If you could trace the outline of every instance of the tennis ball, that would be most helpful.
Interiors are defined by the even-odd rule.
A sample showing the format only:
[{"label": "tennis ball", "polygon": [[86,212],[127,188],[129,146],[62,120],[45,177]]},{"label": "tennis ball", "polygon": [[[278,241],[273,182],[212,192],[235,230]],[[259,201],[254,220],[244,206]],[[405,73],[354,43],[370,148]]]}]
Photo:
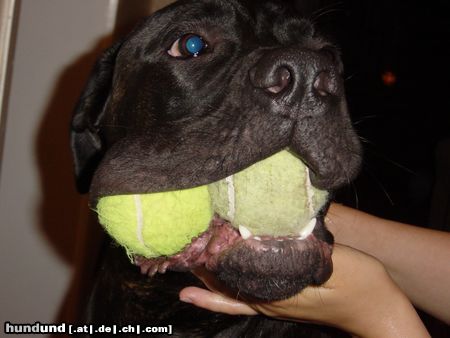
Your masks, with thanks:
[{"label": "tennis ball", "polygon": [[211,197],[213,209],[221,217],[228,220],[236,227],[245,227],[253,235],[264,235],[275,236],[286,235],[301,236],[303,231],[314,218],[319,210],[323,207],[327,200],[328,193],[313,187],[310,182],[308,169],[299,158],[288,151],[284,150],[250,166],[244,170],[208,186]]},{"label": "tennis ball", "polygon": [[195,237],[207,229],[213,216],[213,212],[207,186],[202,186],[194,188],[176,191],[145,194],[107,196],[99,199],[96,209],[100,222],[111,236],[120,244],[125,247],[129,256],[140,255],[149,258],[172,255],[178,253]]},{"label": "tennis ball", "polygon": [[174,255],[179,252],[197,236],[207,230],[214,213],[227,220],[235,227],[240,229],[242,235],[246,231],[254,235],[285,236],[289,235],[302,236],[314,227],[314,217],[327,201],[327,192],[316,189],[310,184],[308,169],[294,154],[284,150],[218,182],[190,189],[146,194],[108,196],[100,199],[96,209],[100,222],[111,236],[120,244],[125,247],[129,256],[140,255],[149,258]]}]

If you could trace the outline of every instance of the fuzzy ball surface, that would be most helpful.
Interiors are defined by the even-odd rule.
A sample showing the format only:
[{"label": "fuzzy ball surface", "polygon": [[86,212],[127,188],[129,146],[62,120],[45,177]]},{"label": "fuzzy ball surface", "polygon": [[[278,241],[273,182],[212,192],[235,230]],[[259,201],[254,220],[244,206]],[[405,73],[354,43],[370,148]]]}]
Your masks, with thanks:
[{"label": "fuzzy ball surface", "polygon": [[324,205],[327,201],[328,195],[326,191],[317,189],[311,185],[308,169],[298,157],[288,151],[284,150],[254,164],[246,169],[215,183],[209,185],[209,190],[212,200],[214,211],[237,227],[244,226],[254,235],[267,235],[271,236],[288,235],[298,235],[302,230]]},{"label": "fuzzy ball surface", "polygon": [[282,236],[299,235],[317,214],[327,201],[328,193],[311,186],[308,169],[298,157],[285,149],[233,175],[214,183],[190,189],[175,191],[144,194],[108,196],[100,199],[96,209],[100,222],[111,236],[120,244],[125,247],[129,256],[138,255],[148,258],[173,255],[179,252],[197,236],[206,231],[215,213],[237,228],[244,226],[254,235]]},{"label": "fuzzy ball surface", "polygon": [[213,216],[211,202],[207,186],[202,186],[194,188],[176,191],[147,194],[125,195],[108,196],[100,199],[96,209],[100,222],[109,234],[120,244],[125,247],[129,256],[140,255],[149,258],[172,255],[178,253],[195,237],[207,229]]}]

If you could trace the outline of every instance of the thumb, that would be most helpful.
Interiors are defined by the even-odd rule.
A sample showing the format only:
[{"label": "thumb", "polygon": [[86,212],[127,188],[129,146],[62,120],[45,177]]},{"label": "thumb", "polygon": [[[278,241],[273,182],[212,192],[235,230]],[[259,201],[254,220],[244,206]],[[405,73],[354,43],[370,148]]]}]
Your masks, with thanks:
[{"label": "thumb", "polygon": [[194,305],[211,311],[223,313],[231,315],[255,315],[258,313],[252,308],[246,304],[237,300],[197,287],[186,287],[180,291],[179,297],[181,301],[192,304]]}]

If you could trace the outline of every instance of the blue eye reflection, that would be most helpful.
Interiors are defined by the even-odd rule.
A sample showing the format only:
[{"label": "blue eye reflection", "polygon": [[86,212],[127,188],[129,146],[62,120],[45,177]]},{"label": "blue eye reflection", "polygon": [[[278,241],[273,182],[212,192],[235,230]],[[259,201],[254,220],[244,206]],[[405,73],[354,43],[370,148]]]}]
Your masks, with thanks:
[{"label": "blue eye reflection", "polygon": [[181,47],[191,55],[196,57],[206,46],[205,42],[204,41],[200,36],[196,35],[189,35],[184,39],[182,39],[182,43],[185,45]]}]

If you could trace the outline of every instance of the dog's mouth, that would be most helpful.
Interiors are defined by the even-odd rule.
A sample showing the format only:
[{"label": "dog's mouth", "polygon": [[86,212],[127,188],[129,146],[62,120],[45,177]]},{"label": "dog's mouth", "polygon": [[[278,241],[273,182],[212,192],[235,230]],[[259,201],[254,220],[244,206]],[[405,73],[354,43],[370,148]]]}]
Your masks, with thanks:
[{"label": "dog's mouth", "polygon": [[[284,149],[232,175],[206,185],[182,191],[142,195],[118,195],[118,200],[111,196],[101,200],[97,206],[100,221],[112,236],[125,247],[143,273],[151,276],[158,272],[163,273],[168,270],[187,271],[203,266],[212,271],[227,285],[242,294],[264,300],[277,300],[290,297],[309,285],[320,285],[328,279],[332,270],[331,256],[333,237],[325,228],[323,220],[328,204],[328,192],[314,187],[310,179],[310,170],[299,157],[288,150]],[[163,250],[158,245],[177,242],[183,240],[174,250]],[[171,220],[157,224],[158,215],[167,215]],[[195,213],[196,209],[209,210],[200,217]],[[189,233],[201,222],[203,226],[194,233]],[[129,211],[132,218],[120,218]],[[194,190],[200,192],[202,197],[196,197]],[[158,205],[161,200],[166,202]]]},{"label": "dog's mouth", "polygon": [[230,287],[235,289],[240,293],[260,299],[270,301],[288,298],[310,285],[320,285],[328,279],[332,271],[332,263],[331,258],[333,237],[326,229],[323,222],[326,206],[319,213],[307,226],[303,236],[255,236],[245,231],[239,231],[227,221],[215,215],[208,229],[196,238],[179,253],[171,257],[145,258],[141,256],[135,256],[135,264],[139,266],[142,273],[152,276],[158,273],[164,273],[168,270],[181,271],[187,271],[203,265],[209,270],[215,272],[220,280]]},{"label": "dog's mouth", "polygon": [[[324,215],[328,206],[328,193],[312,186],[308,167],[296,156],[287,150],[283,150],[239,172],[203,187],[211,204],[211,210],[216,214],[207,216],[203,228],[183,248],[163,254],[155,252],[149,254],[131,249],[129,253],[144,274],[152,276],[157,273],[164,273],[168,270],[187,271],[203,266],[212,271],[228,286],[235,289],[242,294],[264,300],[276,300],[290,297],[309,285],[320,285],[328,279],[332,270],[331,257],[333,238],[324,225]],[[136,227],[127,228],[118,223],[117,230],[132,231],[125,236],[111,231],[111,235],[121,235],[123,245],[127,246],[127,236],[138,236],[138,241],[142,243],[144,236],[144,229],[155,229],[144,220],[152,220],[153,214],[146,218],[142,212],[143,207],[136,207]],[[174,222],[181,225],[186,223],[191,213],[178,214]],[[165,213],[178,212],[182,198],[178,195],[176,199],[177,209],[165,209]],[[165,235],[171,237],[170,230],[163,228]],[[122,203],[117,211],[127,208]],[[100,216],[100,222],[108,219]]]}]

